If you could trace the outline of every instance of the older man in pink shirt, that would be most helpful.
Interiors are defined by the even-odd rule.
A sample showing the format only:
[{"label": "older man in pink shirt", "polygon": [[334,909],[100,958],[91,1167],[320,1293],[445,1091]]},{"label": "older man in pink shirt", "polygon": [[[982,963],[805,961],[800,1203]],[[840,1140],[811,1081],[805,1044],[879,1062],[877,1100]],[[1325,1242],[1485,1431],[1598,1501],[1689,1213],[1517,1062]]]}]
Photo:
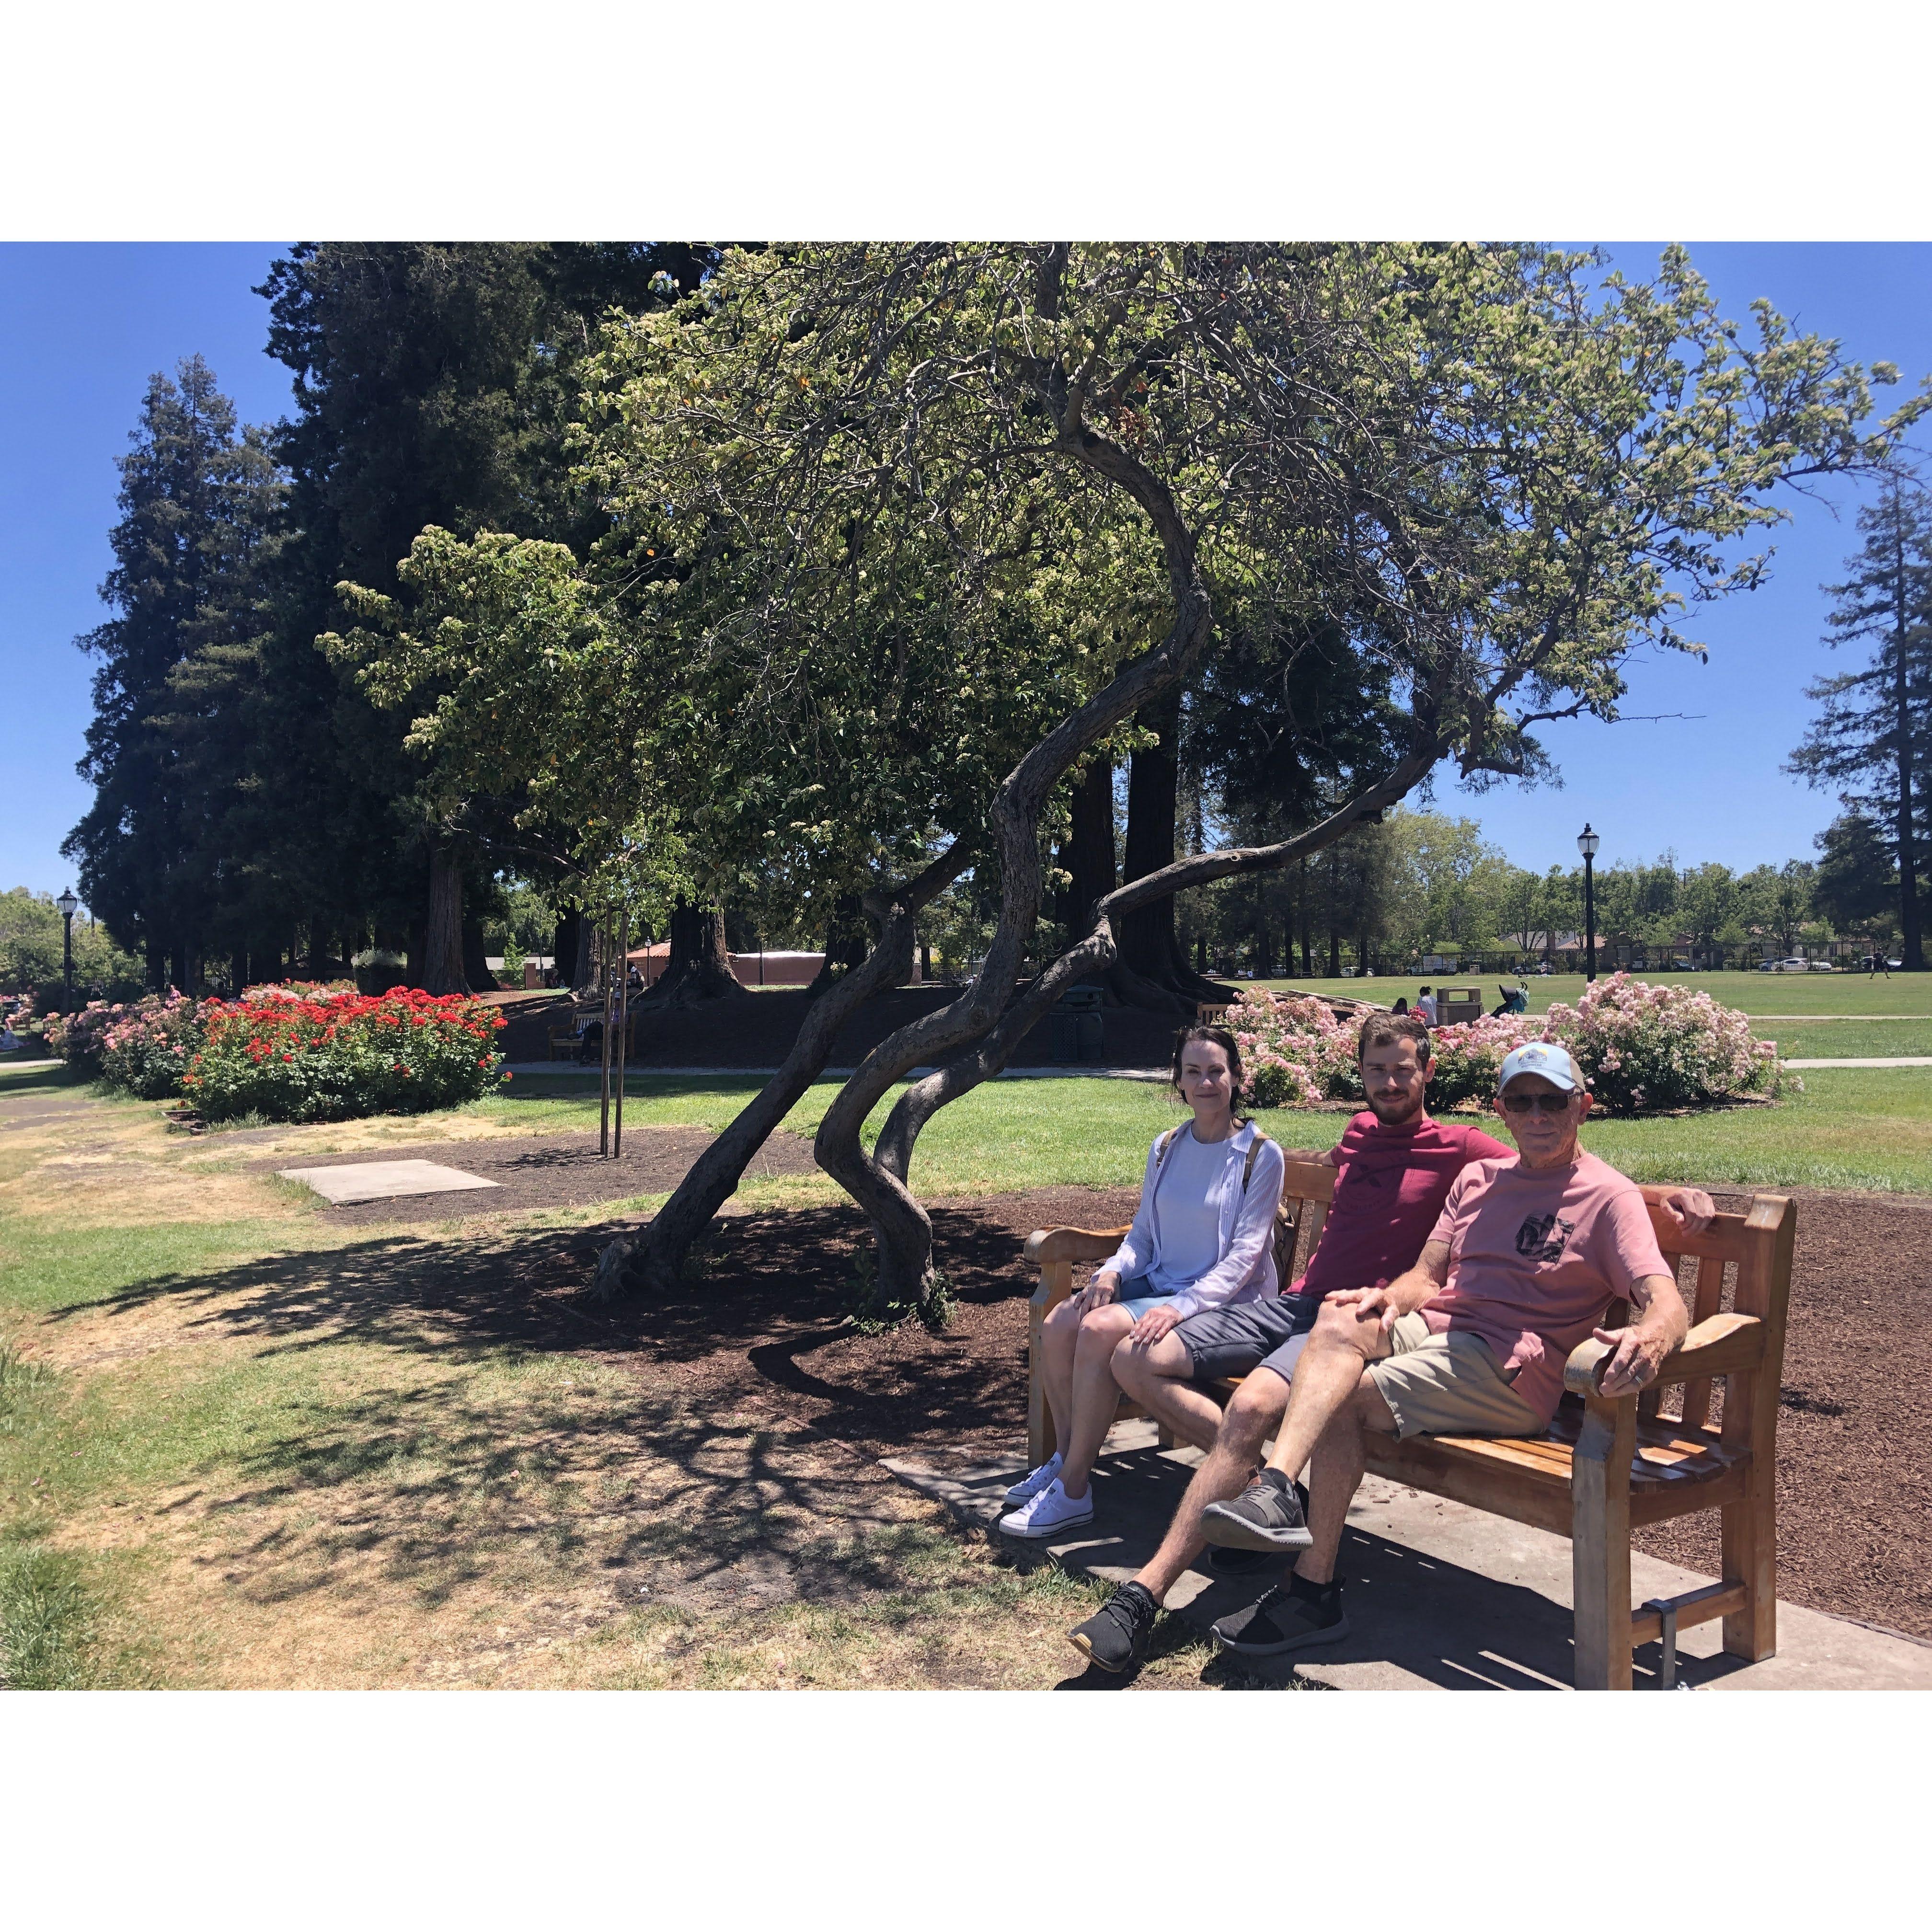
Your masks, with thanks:
[{"label": "older man in pink shirt", "polygon": [[[1591,1101],[1581,1073],[1563,1047],[1536,1041],[1507,1055],[1500,1072],[1496,1109],[1518,1145],[1516,1156],[1474,1162],[1451,1185],[1436,1227],[1414,1266],[1387,1284],[1328,1297],[1298,1364],[1269,1463],[1246,1492],[1204,1510],[1201,1529],[1208,1541],[1236,1548],[1301,1552],[1285,1584],[1214,1628],[1218,1639],[1236,1651],[1272,1655],[1341,1636],[1348,1628],[1334,1570],[1347,1508],[1366,1467],[1363,1434],[1540,1435],[1556,1411],[1568,1352],[1593,1334],[1613,1347],[1600,1384],[1612,1396],[1644,1388],[1688,1329],[1688,1316],[1656,1242],[1643,1197],[1635,1184],[1578,1144]],[[1310,1522],[1305,1522],[1292,1478],[1312,1456]],[[1600,1328],[1612,1300],[1628,1300],[1634,1319],[1614,1333]]]}]

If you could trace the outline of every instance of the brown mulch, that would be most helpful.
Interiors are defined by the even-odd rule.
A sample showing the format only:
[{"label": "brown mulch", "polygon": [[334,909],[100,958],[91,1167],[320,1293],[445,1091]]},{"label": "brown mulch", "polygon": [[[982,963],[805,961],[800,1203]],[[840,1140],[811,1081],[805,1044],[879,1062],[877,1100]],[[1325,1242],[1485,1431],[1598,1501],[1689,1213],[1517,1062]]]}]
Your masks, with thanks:
[{"label": "brown mulch", "polygon": [[[485,1340],[628,1359],[679,1384],[706,1406],[787,1420],[864,1455],[968,1459],[1012,1452],[1022,1438],[1026,1394],[1027,1276],[1019,1248],[1031,1228],[1066,1223],[1108,1228],[1131,1217],[1136,1190],[1070,1188],[932,1204],[938,1263],[952,1280],[958,1312],[943,1336],[912,1327],[866,1336],[843,1323],[865,1224],[850,1204],[721,1218],[700,1248],[688,1285],[670,1297],[596,1304],[584,1296],[595,1248],[621,1224],[588,1230],[514,1232],[488,1244],[435,1246],[377,1232],[338,1258],[343,1292],[400,1318],[420,1310]],[[1932,1640],[1932,1437],[1924,1425],[1932,1370],[1932,1200],[1802,1192],[1780,1436],[1780,1596]],[[471,1142],[373,1152],[368,1159],[422,1155],[506,1181],[506,1192],[326,1210],[331,1217],[391,1222],[664,1190],[706,1140],[698,1130],[654,1130],[629,1136],[619,1186],[585,1141]],[[1712,1514],[1639,1532],[1638,1547],[1706,1574],[1718,1572],[1718,1518]],[[808,1171],[809,1148],[774,1143],[774,1172]]]},{"label": "brown mulch", "polygon": [[[655,1126],[625,1129],[620,1158],[600,1157],[596,1132],[512,1139],[475,1139],[444,1144],[407,1142],[361,1153],[314,1156],[291,1162],[286,1156],[254,1164],[259,1170],[278,1172],[421,1159],[496,1183],[493,1189],[322,1206],[318,1210],[328,1222],[355,1225],[467,1218],[535,1208],[590,1204],[634,1196],[667,1193],[673,1190],[714,1136],[700,1127]],[[752,1179],[818,1172],[810,1143],[782,1130],[772,1133],[746,1171]]]}]

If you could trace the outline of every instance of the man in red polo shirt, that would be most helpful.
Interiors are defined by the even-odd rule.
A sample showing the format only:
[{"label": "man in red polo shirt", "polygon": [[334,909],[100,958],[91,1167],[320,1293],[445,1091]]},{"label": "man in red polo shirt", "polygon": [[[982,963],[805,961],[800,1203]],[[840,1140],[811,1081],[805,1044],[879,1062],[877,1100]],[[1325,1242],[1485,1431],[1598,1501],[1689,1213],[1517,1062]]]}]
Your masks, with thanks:
[{"label": "man in red polo shirt", "polygon": [[[1280,1296],[1174,1321],[1170,1310],[1155,1310],[1121,1342],[1113,1358],[1115,1377],[1126,1390],[1182,1440],[1207,1451],[1154,1557],[1094,1616],[1070,1634],[1070,1640],[1101,1669],[1122,1672],[1141,1662],[1166,1594],[1208,1546],[1202,1528],[1204,1510],[1239,1494],[1252,1477],[1264,1440],[1276,1432],[1286,1409],[1294,1366],[1328,1296],[1384,1288],[1413,1268],[1458,1177],[1477,1163],[1513,1159],[1513,1150],[1476,1128],[1431,1119],[1424,1105],[1432,1058],[1427,1023],[1414,1014],[1371,1016],[1364,1024],[1358,1048],[1368,1111],[1356,1116],[1327,1159],[1339,1170],[1333,1202],[1307,1270]],[[1698,1189],[1644,1191],[1694,1232],[1714,1213],[1714,1204]],[[1198,1383],[1245,1377],[1225,1412]],[[1232,1574],[1241,1562],[1220,1556],[1216,1568]],[[1283,1559],[1262,1555],[1262,1568]]]}]

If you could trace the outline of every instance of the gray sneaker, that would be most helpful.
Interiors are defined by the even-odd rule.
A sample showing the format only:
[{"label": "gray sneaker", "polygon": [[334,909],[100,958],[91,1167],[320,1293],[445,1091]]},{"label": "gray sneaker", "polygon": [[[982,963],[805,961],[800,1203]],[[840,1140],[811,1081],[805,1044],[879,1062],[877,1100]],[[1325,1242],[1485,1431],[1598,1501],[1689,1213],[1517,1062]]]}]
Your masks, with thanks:
[{"label": "gray sneaker", "polygon": [[1208,1544],[1264,1552],[1306,1549],[1312,1544],[1294,1484],[1280,1471],[1265,1468],[1257,1481],[1237,1498],[1209,1504],[1203,1513],[1202,1534]]}]

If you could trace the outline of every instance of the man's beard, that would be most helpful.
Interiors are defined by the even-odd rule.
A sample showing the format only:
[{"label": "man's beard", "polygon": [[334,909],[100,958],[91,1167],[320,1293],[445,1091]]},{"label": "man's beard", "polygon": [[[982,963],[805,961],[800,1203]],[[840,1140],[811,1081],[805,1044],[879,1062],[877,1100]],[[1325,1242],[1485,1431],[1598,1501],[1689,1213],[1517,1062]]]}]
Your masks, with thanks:
[{"label": "man's beard", "polygon": [[[1392,1126],[1405,1124],[1421,1113],[1426,1101],[1426,1089],[1412,1102],[1406,1100],[1398,1103],[1383,1102],[1372,1096],[1368,1096],[1366,1102],[1380,1124]],[[1392,1105],[1397,1110],[1390,1112]]]}]

